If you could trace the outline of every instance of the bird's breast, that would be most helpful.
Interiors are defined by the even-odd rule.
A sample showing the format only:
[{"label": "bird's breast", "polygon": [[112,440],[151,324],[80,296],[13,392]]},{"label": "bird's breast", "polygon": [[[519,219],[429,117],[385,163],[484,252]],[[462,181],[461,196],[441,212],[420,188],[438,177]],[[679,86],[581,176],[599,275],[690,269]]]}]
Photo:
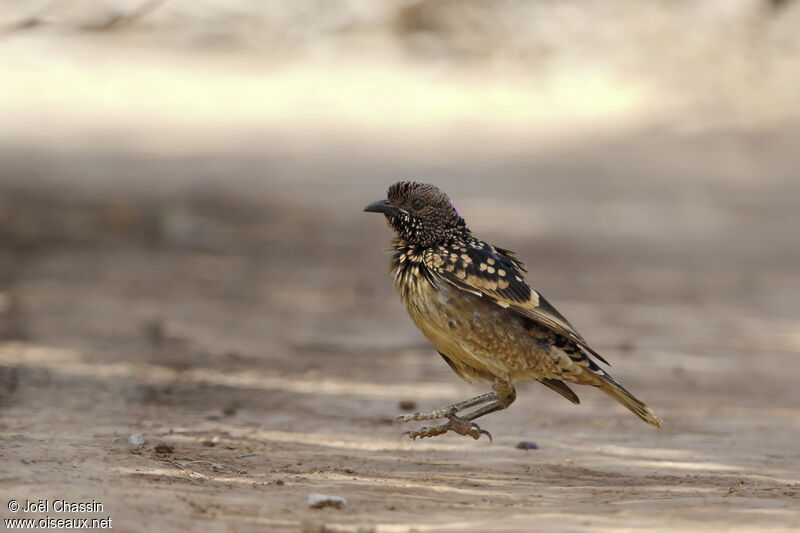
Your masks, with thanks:
[{"label": "bird's breast", "polygon": [[549,340],[552,334],[543,328],[531,323],[518,314],[495,303],[490,299],[462,290],[446,281],[431,275],[418,253],[404,253],[393,258],[392,269],[397,290],[413,322],[437,350],[460,365],[468,367],[467,375],[489,379],[494,376],[510,380],[537,379],[550,351]]}]

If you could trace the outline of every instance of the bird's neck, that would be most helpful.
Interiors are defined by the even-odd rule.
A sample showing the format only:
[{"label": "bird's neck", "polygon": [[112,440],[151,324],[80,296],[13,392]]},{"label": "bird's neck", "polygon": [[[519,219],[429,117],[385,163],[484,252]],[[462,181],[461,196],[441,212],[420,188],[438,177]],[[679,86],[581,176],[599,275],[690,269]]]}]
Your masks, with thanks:
[{"label": "bird's neck", "polygon": [[432,276],[424,262],[424,253],[428,248],[422,245],[410,243],[401,238],[395,238],[392,242],[392,257],[390,271],[394,279],[394,283],[403,301],[407,303],[425,286],[435,283]]},{"label": "bird's neck", "polygon": [[392,258],[393,272],[395,267],[400,268],[406,268],[410,266],[415,266],[424,265],[424,253],[427,247],[417,244],[411,243],[401,238],[396,238],[392,240]]}]

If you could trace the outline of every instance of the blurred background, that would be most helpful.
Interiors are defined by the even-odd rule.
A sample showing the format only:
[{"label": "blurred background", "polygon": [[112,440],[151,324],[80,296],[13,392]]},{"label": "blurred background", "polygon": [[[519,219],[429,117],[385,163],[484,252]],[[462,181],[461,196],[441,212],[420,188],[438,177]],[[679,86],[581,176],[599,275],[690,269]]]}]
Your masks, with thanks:
[{"label": "blurred background", "polygon": [[[799,392],[792,380],[800,369],[800,235],[800,105],[800,4],[789,0],[640,1],[316,0],[0,0],[0,429],[10,457],[48,456],[59,466],[19,463],[3,488],[52,486],[129,501],[142,482],[118,465],[170,479],[184,475],[188,465],[109,448],[108,442],[138,432],[174,439],[189,459],[218,450],[199,441],[217,435],[253,456],[237,461],[267,485],[273,475],[322,481],[292,462],[298,453],[321,470],[337,468],[343,454],[376,462],[375,449],[402,455],[391,420],[401,398],[430,408],[483,391],[458,382],[411,325],[386,275],[389,232],[380,217],[360,212],[398,179],[426,180],[443,188],[458,204],[476,235],[517,252],[531,267],[530,279],[613,364],[616,377],[657,409],[674,440],[645,446],[673,448],[685,462],[702,461],[736,434],[723,459],[745,479],[750,471],[774,476],[769,487],[798,481],[785,470],[797,462]],[[493,415],[492,431],[514,440],[525,427],[565,454],[564,441],[579,442],[637,484],[635,466],[590,444],[615,438],[607,428],[639,428],[637,420],[588,391],[580,410],[533,386],[519,396],[537,407]],[[240,506],[240,528],[274,515],[273,528],[298,524],[288,500],[262,508],[235,491],[224,493]],[[747,517],[772,524],[797,517],[777,512]],[[692,486],[727,487],[728,479],[711,477]],[[412,523],[418,501],[396,504]],[[337,449],[313,443],[336,434]],[[714,519],[742,523],[721,511]],[[395,467],[375,462],[376,473]]]}]

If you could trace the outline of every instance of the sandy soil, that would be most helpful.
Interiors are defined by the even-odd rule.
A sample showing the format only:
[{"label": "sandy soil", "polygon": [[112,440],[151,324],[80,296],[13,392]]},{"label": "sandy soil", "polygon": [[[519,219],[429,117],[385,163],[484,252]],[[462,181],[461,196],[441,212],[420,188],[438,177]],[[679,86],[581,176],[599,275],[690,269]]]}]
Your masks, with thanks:
[{"label": "sandy soil", "polygon": [[[455,161],[428,155],[411,162],[401,150],[376,161],[330,153],[147,159],[120,155],[60,156],[51,152],[6,154],[0,210],[2,313],[0,317],[0,500],[98,500],[119,531],[296,531],[301,530],[376,531],[796,531],[800,522],[800,390],[800,306],[797,289],[800,249],[797,238],[796,129],[781,133],[673,138],[637,136],[530,157],[469,155]],[[578,390],[583,404],[574,406],[537,384],[522,384],[514,407],[482,421],[495,442],[451,436],[409,443],[393,420],[403,402],[429,409],[485,391],[485,386],[462,384],[414,329],[393,292],[385,268],[388,231],[379,219],[359,212],[395,178],[423,174],[457,199],[476,233],[518,252],[531,266],[533,281],[610,361],[614,376],[649,403],[666,422],[661,430],[650,428],[595,390]],[[305,499],[314,491],[346,497],[344,509],[308,509]],[[147,444],[133,450],[126,441],[133,433],[143,433]],[[159,440],[174,444],[174,453],[156,453]],[[537,450],[516,449],[522,440],[536,442]],[[25,516],[1,510],[0,517]]]}]

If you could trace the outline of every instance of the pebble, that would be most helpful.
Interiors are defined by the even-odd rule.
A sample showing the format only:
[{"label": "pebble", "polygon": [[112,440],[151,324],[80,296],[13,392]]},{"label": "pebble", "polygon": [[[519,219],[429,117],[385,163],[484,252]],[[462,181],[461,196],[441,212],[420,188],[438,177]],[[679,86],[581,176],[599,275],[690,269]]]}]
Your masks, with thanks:
[{"label": "pebble", "polygon": [[318,493],[311,493],[308,497],[308,506],[314,508],[333,507],[338,509],[344,507],[347,503],[345,498],[337,496]]},{"label": "pebble", "polygon": [[141,433],[134,433],[129,436],[128,441],[129,446],[136,448],[140,448],[144,445],[146,441],[144,437]]},{"label": "pebble", "polygon": [[528,441],[520,441],[516,446],[516,448],[524,450],[532,450],[539,449],[538,445],[534,442]]},{"label": "pebble", "polygon": [[409,411],[413,410],[417,408],[417,405],[415,401],[411,400],[401,400],[399,403],[399,407],[400,409],[405,411]]},{"label": "pebble", "polygon": [[156,453],[163,454],[170,454],[175,452],[175,445],[167,441],[160,441],[153,448]]}]

